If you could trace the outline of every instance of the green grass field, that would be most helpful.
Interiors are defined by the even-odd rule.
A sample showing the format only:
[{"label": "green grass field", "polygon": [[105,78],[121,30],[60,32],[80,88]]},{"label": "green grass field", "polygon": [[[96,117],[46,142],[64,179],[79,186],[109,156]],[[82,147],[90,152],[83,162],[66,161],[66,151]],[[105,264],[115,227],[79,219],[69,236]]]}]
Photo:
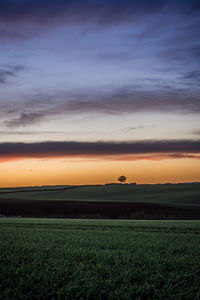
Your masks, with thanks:
[{"label": "green grass field", "polygon": [[[193,205],[197,204],[200,205],[200,184],[165,184],[161,185],[111,185],[103,186],[105,185],[95,186],[78,186],[66,187],[66,189],[63,187],[44,187],[9,189],[0,189],[0,198],[12,199],[31,200],[50,200],[73,201],[100,201],[107,202],[105,201],[124,202],[135,202],[177,204],[189,204]],[[1,190],[3,192],[8,191],[6,192],[12,191],[12,193],[1,194]]]},{"label": "green grass field", "polygon": [[139,221],[117,220],[66,220],[1,218],[0,223],[0,235],[1,239],[0,248],[0,299],[115,299],[200,299],[200,221]]},{"label": "green grass field", "polygon": [[14,188],[0,189],[0,214],[7,216],[37,217],[72,218],[90,218],[149,219],[200,219],[200,184],[179,184],[145,185],[113,185],[79,186],[32,187],[26,188]]}]

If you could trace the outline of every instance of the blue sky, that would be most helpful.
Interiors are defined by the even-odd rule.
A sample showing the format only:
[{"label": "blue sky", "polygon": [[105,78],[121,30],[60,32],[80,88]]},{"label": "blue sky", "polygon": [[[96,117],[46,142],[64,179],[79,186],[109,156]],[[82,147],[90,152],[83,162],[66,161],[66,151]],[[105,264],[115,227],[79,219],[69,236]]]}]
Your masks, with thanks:
[{"label": "blue sky", "polygon": [[199,140],[200,128],[199,114],[200,110],[200,8],[199,1],[176,0],[172,1],[88,1],[18,0],[0,0],[0,139],[1,143],[12,142],[33,143],[50,141],[100,142],[98,141],[129,142],[152,140],[160,141],[171,140]]}]

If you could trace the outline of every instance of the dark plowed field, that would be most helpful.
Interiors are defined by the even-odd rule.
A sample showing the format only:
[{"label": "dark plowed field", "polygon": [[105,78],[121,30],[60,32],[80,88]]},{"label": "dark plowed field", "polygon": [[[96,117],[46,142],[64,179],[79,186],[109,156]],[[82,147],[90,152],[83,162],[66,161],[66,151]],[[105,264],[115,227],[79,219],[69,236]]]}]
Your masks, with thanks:
[{"label": "dark plowed field", "polygon": [[1,215],[10,216],[33,217],[38,217],[81,218],[123,218],[146,219],[200,219],[200,207],[179,206],[153,203],[145,203],[103,202],[69,201],[50,201],[46,200],[42,201],[22,201],[16,202],[1,199],[0,206]]}]

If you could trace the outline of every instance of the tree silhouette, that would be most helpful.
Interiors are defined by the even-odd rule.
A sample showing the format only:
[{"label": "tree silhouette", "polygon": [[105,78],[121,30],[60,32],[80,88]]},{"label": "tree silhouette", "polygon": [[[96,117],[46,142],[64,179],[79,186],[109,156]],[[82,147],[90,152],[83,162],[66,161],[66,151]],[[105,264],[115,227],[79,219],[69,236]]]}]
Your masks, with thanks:
[{"label": "tree silhouette", "polygon": [[127,178],[126,176],[120,176],[117,180],[121,182],[121,184],[125,182]]}]

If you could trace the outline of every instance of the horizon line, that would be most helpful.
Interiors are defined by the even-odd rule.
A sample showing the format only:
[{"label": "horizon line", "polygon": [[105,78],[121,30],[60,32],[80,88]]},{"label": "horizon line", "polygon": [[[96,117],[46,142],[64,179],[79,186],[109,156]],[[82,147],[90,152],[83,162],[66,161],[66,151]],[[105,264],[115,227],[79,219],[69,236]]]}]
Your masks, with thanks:
[{"label": "horizon line", "polygon": [[57,184],[57,185],[52,184],[42,185],[36,185],[18,186],[0,186],[0,189],[13,188],[26,188],[43,187],[59,187],[75,186],[79,187],[90,186],[98,186],[115,185],[135,185],[133,184],[140,185],[162,185],[169,184],[173,185],[184,184],[200,184],[200,181],[182,181],[178,182],[171,182],[145,183],[130,182],[124,183],[120,184],[122,183],[113,182],[109,183],[86,184],[71,184],[61,185]]}]

